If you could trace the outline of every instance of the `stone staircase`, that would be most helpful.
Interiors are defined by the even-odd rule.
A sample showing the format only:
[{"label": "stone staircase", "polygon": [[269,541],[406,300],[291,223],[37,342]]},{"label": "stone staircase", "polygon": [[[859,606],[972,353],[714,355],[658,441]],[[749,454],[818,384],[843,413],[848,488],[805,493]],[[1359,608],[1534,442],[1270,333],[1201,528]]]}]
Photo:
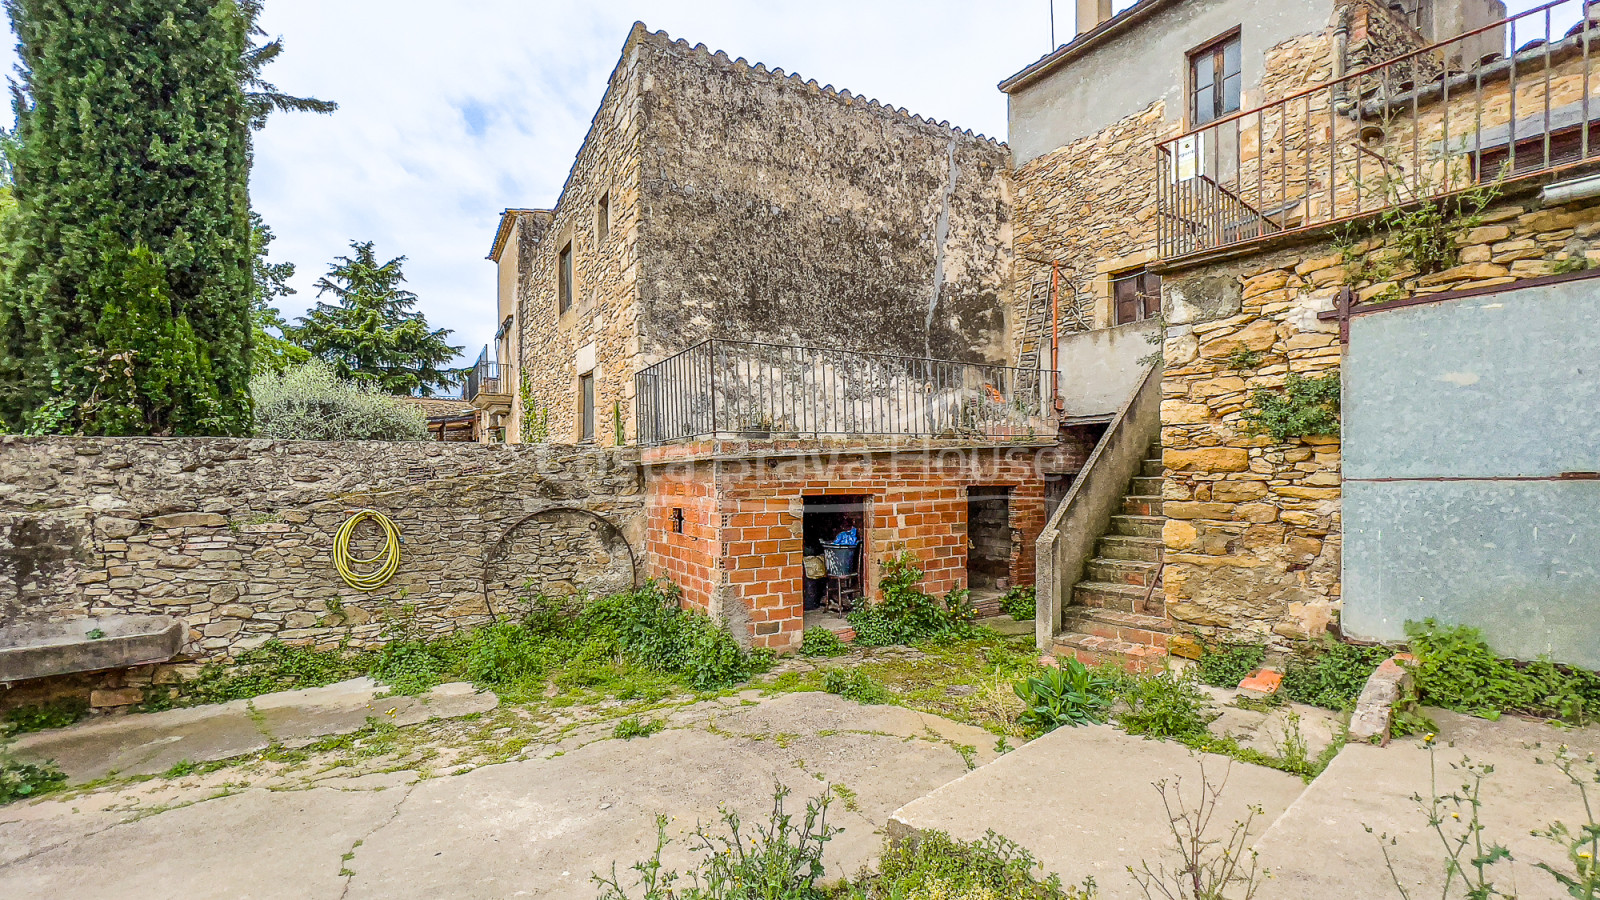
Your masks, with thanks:
[{"label": "stone staircase", "polygon": [[1086,578],[1073,586],[1070,602],[1063,611],[1063,630],[1053,640],[1056,656],[1072,656],[1087,664],[1115,662],[1137,670],[1161,665],[1166,656],[1171,629],[1161,588],[1152,584],[1158,577],[1163,549],[1161,488],[1163,469],[1159,444],[1151,447],[1139,472],[1130,482],[1119,513],[1111,518],[1107,532],[1099,539],[1095,556],[1087,563]]}]

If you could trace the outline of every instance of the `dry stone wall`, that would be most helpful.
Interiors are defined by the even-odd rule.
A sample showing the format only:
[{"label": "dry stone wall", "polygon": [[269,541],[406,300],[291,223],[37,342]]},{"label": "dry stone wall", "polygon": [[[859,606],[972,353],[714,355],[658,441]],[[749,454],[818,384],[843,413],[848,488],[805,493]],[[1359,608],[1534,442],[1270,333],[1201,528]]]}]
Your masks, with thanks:
[{"label": "dry stone wall", "polygon": [[[0,437],[0,626],[113,614],[155,614],[182,617],[190,627],[186,657],[193,661],[224,660],[273,638],[325,647],[374,644],[398,626],[439,634],[518,611],[521,599],[536,592],[562,593],[613,590],[629,587],[643,536],[643,489],[635,458],[625,452],[467,444],[230,440],[22,438]],[[398,574],[372,594],[351,589],[338,576],[331,558],[335,532],[349,515],[364,508],[380,511],[397,523],[403,540]],[[371,557],[383,547],[376,526],[362,525],[351,545],[355,557]]]}]

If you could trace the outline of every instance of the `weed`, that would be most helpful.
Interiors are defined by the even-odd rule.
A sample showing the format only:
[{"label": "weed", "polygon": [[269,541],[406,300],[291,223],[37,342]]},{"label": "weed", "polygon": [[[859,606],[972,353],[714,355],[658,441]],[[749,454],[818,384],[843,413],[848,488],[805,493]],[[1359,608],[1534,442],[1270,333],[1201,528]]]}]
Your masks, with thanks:
[{"label": "weed", "polygon": [[1554,762],[1579,793],[1586,816],[1586,822],[1574,829],[1558,821],[1532,834],[1547,838],[1562,847],[1573,870],[1571,875],[1543,862],[1535,863],[1536,867],[1551,875],[1571,897],[1592,900],[1600,897],[1600,820],[1597,816],[1597,802],[1600,797],[1590,797],[1590,784],[1600,784],[1600,771],[1593,753],[1588,755],[1581,770],[1567,747],[1563,746],[1557,752]]},{"label": "weed", "polygon": [[1171,835],[1180,860],[1176,868],[1169,870],[1161,864],[1153,871],[1145,861],[1138,870],[1128,867],[1147,898],[1164,898],[1168,900],[1249,900],[1254,897],[1266,873],[1260,869],[1255,851],[1248,848],[1251,825],[1264,813],[1261,807],[1251,806],[1245,819],[1235,823],[1226,839],[1212,836],[1221,795],[1227,784],[1228,774],[1214,785],[1209,778],[1202,758],[1200,762],[1200,786],[1193,806],[1185,803],[1182,794],[1182,779],[1156,782],[1166,812]]},{"label": "weed", "polygon": [[847,673],[841,669],[830,669],[824,676],[823,686],[825,691],[868,705],[891,704],[895,698],[882,684],[860,669],[852,669]]},{"label": "weed", "polygon": [[73,724],[88,714],[90,704],[82,698],[70,697],[39,705],[19,707],[8,710],[0,722],[0,735],[11,733],[28,733],[63,727]]},{"label": "weed", "polygon": [[1242,680],[1261,665],[1265,658],[1265,646],[1257,644],[1233,643],[1212,644],[1205,643],[1196,667],[1199,678],[1203,683],[1217,687],[1237,688]]},{"label": "weed", "polygon": [[1264,359],[1264,354],[1240,344],[1227,358],[1226,363],[1229,368],[1235,371],[1247,371],[1257,369]]},{"label": "weed", "polygon": [[[744,900],[751,897],[766,900],[824,900],[825,894],[814,884],[825,872],[822,857],[825,844],[840,830],[826,824],[832,791],[827,791],[807,803],[804,817],[798,824],[783,804],[791,791],[780,785],[774,791],[772,810],[765,824],[753,826],[750,834],[736,812],[722,811],[723,831],[714,833],[702,824],[690,835],[692,849],[699,855],[688,875],[692,888],[679,890],[680,874],[663,866],[662,853],[669,844],[666,816],[657,816],[657,845],[652,856],[629,867],[637,874],[634,886],[641,900]],[[614,866],[609,877],[592,876],[602,889],[600,900],[630,900],[633,895],[623,886]]]},{"label": "weed", "polygon": [[662,720],[656,719],[641,720],[639,716],[631,716],[617,721],[612,733],[612,737],[625,740],[637,737],[648,737],[662,730],[666,726]]},{"label": "weed", "polygon": [[843,642],[830,629],[819,627],[804,629],[800,651],[801,655],[808,657],[830,657],[843,655],[849,652],[849,647]]},{"label": "weed", "polygon": [[90,640],[100,640],[106,638],[106,633],[104,630],[97,627],[89,630],[86,634],[86,637]]},{"label": "weed", "polygon": [[1155,739],[1174,739],[1185,742],[1208,739],[1206,710],[1207,696],[1199,690],[1193,674],[1164,672],[1156,675],[1136,678],[1130,688],[1121,694],[1128,707],[1117,716],[1117,722],[1128,733]]},{"label": "weed", "polygon": [[1009,589],[999,600],[999,607],[1002,612],[1019,621],[1026,621],[1033,620],[1037,613],[1036,590],[1034,586],[1019,586]]},{"label": "weed", "polygon": [[[1457,791],[1441,794],[1433,735],[1425,740],[1430,760],[1430,796],[1413,795],[1412,800],[1426,816],[1429,828],[1437,837],[1444,850],[1444,883],[1440,898],[1449,898],[1458,880],[1462,886],[1464,896],[1478,900],[1511,896],[1497,889],[1491,877],[1491,866],[1511,859],[1510,851],[1502,845],[1485,841],[1485,827],[1481,821],[1483,780],[1495,771],[1492,765],[1475,764],[1466,758],[1450,766],[1465,780]],[[1378,834],[1378,839],[1388,870],[1401,897],[1409,900],[1410,896],[1395,868],[1389,850],[1398,840],[1389,834]],[[1373,833],[1371,826],[1363,826],[1368,834]]]},{"label": "weed", "polygon": [[188,759],[184,759],[172,765],[169,769],[162,773],[162,777],[168,779],[173,779],[186,777],[194,774],[198,771],[199,766],[195,761]]},{"label": "weed", "polygon": [[1600,674],[1557,666],[1545,658],[1523,665],[1495,656],[1478,630],[1464,626],[1443,626],[1432,620],[1406,625],[1412,653],[1417,657],[1415,676],[1420,699],[1427,704],[1493,719],[1505,711],[1560,718],[1579,725],[1592,719],[1600,708]]},{"label": "weed", "polygon": [[907,552],[885,560],[879,583],[882,596],[880,600],[863,604],[847,616],[856,632],[856,644],[869,647],[969,638],[977,632],[973,623],[976,613],[964,591],[954,592],[943,602],[917,588],[923,573],[914,554]]},{"label": "weed", "polygon": [[37,797],[63,787],[67,780],[66,775],[50,763],[36,764],[23,762],[13,758],[0,745],[0,806],[18,800]]},{"label": "weed", "polygon": [[1352,707],[1375,669],[1392,655],[1392,650],[1379,646],[1363,646],[1344,643],[1328,639],[1319,650],[1295,656],[1287,664],[1282,685],[1283,694],[1291,701],[1333,710],[1342,710]]},{"label": "weed", "polygon": [[1039,874],[1037,860],[1023,847],[990,831],[978,842],[959,841],[940,831],[924,831],[914,840],[894,842],[885,848],[877,873],[866,873],[836,894],[838,900],[901,900],[905,898],[949,898],[953,900],[976,900],[991,898],[1010,900],[1089,900],[1095,895],[1092,879],[1079,888],[1063,888],[1057,876]]},{"label": "weed", "polygon": [[1108,685],[1092,673],[1078,660],[1064,657],[1056,667],[1044,667],[1043,671],[1015,685],[1015,691],[1027,707],[1019,718],[1020,724],[1034,733],[1048,732],[1065,725],[1074,727],[1091,723],[1103,723],[1110,700]]},{"label": "weed", "polygon": [[1296,437],[1319,435],[1338,435],[1340,426],[1340,376],[1337,371],[1311,378],[1293,372],[1286,376],[1282,390],[1261,388],[1252,391],[1251,406],[1242,413],[1247,429],[1256,434],[1270,434],[1277,443],[1285,443]]}]

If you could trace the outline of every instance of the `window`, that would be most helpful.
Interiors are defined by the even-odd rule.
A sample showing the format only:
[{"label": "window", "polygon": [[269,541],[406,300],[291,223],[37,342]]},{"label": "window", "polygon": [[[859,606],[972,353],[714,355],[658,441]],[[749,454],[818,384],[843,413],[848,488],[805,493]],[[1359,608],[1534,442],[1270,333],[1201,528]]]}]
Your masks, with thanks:
[{"label": "window", "polygon": [[559,254],[558,271],[558,313],[564,313],[572,306],[573,281],[572,246],[569,241],[561,250]]},{"label": "window", "polygon": [[1161,276],[1142,269],[1113,276],[1112,289],[1114,304],[1114,324],[1120,325],[1158,317],[1161,310]]},{"label": "window", "polygon": [[580,376],[581,432],[581,441],[587,443],[595,441],[595,397],[594,376],[591,372]]},{"label": "window", "polygon": [[608,240],[610,228],[609,215],[609,191],[601,195],[597,207],[597,221],[596,225],[597,235],[597,244],[603,245]]},{"label": "window", "polygon": [[1196,127],[1240,110],[1242,85],[1240,36],[1235,33],[1190,54],[1191,127]]},{"label": "window", "polygon": [[683,508],[673,508],[671,516],[672,526],[673,533],[680,534],[684,533],[684,522],[685,520]]}]

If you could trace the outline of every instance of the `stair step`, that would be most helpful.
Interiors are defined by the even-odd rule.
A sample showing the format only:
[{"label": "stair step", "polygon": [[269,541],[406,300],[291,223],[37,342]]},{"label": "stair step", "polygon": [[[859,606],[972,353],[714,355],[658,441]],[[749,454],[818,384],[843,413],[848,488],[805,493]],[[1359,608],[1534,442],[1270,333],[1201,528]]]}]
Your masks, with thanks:
[{"label": "stair step", "polygon": [[1120,641],[1089,635],[1068,633],[1057,635],[1053,643],[1054,654],[1058,657],[1072,657],[1087,665],[1107,664],[1118,665],[1130,671],[1148,671],[1163,668],[1167,654],[1165,648]]},{"label": "stair step", "polygon": [[1140,516],[1160,516],[1162,511],[1162,500],[1161,496],[1134,495],[1130,494],[1124,497],[1122,511],[1123,515]]},{"label": "stair step", "polygon": [[1154,459],[1146,459],[1143,463],[1138,477],[1143,477],[1160,478],[1164,476],[1164,464],[1160,458]]},{"label": "stair step", "polygon": [[1140,644],[1166,649],[1171,630],[1166,618],[1104,609],[1084,608],[1069,608],[1064,611],[1063,631],[1067,633],[1090,635],[1129,643]]},{"label": "stair step", "polygon": [[1097,557],[1090,560],[1087,565],[1087,581],[1128,585],[1143,587],[1148,585],[1158,571],[1159,565],[1153,561],[1133,560],[1103,557]]},{"label": "stair step", "polygon": [[1110,518],[1110,533],[1121,535],[1156,538],[1161,536],[1165,520],[1159,516],[1145,515],[1115,515]]},{"label": "stair step", "polygon": [[1097,556],[1100,558],[1150,562],[1159,561],[1164,544],[1160,538],[1110,534],[1101,537],[1097,545]]},{"label": "stair step", "polygon": [[1148,477],[1140,475],[1130,480],[1129,495],[1161,497],[1163,489],[1163,478],[1159,476]]},{"label": "stair step", "polygon": [[1153,616],[1165,616],[1164,595],[1159,591],[1152,591],[1146,586],[1090,581],[1083,581],[1073,585],[1071,605]]}]

